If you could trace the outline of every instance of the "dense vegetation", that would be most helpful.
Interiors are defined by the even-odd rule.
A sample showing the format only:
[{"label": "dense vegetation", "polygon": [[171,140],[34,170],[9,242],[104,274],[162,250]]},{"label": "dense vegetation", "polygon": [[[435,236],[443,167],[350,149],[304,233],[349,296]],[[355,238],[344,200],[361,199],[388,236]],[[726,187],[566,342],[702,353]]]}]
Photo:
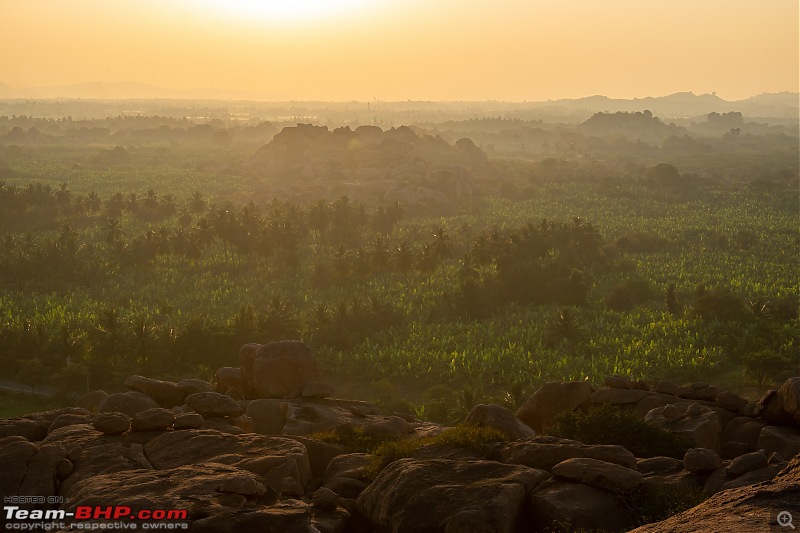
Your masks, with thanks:
[{"label": "dense vegetation", "polygon": [[[366,395],[375,400],[387,387],[412,400],[418,414],[447,421],[467,396],[485,396],[514,405],[539,382],[622,374],[637,379],[709,380],[739,387],[768,385],[798,371],[797,265],[798,241],[797,182],[771,167],[764,171],[769,180],[706,178],[665,163],[645,166],[564,156],[534,162],[494,161],[503,190],[463,200],[443,216],[418,216],[412,207],[396,203],[368,209],[344,196],[306,203],[284,200],[248,201],[247,181],[230,162],[242,160],[255,152],[239,128],[237,141],[216,132],[181,123],[159,126],[155,121],[147,134],[128,131],[121,145],[115,133],[100,131],[85,144],[11,143],[11,137],[32,131],[9,129],[0,152],[0,355],[6,376],[31,385],[49,384],[68,394],[116,386],[131,372],[162,377],[209,376],[215,367],[235,364],[240,344],[301,337],[315,348],[325,373],[344,384],[376,382]],[[150,144],[128,144],[132,138],[145,139],[156,130],[167,136]]]}]

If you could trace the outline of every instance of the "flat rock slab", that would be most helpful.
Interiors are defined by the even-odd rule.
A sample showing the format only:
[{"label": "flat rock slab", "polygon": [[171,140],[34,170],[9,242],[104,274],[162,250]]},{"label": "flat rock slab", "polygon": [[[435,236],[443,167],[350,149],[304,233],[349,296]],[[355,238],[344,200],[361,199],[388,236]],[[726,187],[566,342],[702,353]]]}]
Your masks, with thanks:
[{"label": "flat rock slab", "polygon": [[562,462],[554,466],[552,470],[553,475],[598,488],[609,490],[613,492],[628,492],[642,486],[644,482],[642,474],[637,471],[626,468],[619,465],[589,458],[573,458]]},{"label": "flat rock slab", "polygon": [[396,533],[429,533],[459,531],[491,531],[499,533],[513,533],[524,518],[522,513],[531,492],[550,475],[545,472],[517,465],[507,465],[491,461],[468,461],[400,459],[388,465],[357,499],[360,512],[381,531]]},{"label": "flat rock slab", "polygon": [[590,458],[616,464],[631,469],[636,469],[637,462],[635,456],[629,451],[620,445],[588,445],[575,441],[546,436],[541,436],[533,439],[505,444],[499,451],[499,458],[501,462],[513,464],[521,464],[531,467],[550,471],[557,464],[570,458]]},{"label": "flat rock slab", "polygon": [[[78,505],[125,505],[134,510],[145,509],[186,509],[189,521],[232,510],[231,505],[234,501],[237,507],[248,501],[255,503],[261,497],[268,496],[269,490],[256,474],[239,468],[220,464],[205,463],[178,467],[165,470],[137,470],[97,475],[79,482],[73,489],[70,504],[71,511]],[[238,494],[244,498],[231,498],[230,494]],[[270,493],[273,502],[277,499],[275,493]]]},{"label": "flat rock slab", "polygon": [[212,430],[197,429],[168,432],[147,442],[144,447],[145,454],[156,469],[168,469],[190,464],[211,462],[235,466],[263,476],[276,491],[280,491],[280,480],[284,477],[293,477],[302,485],[306,485],[311,478],[309,461],[306,449],[302,444],[291,439],[280,437],[271,437],[250,433],[235,435]]}]

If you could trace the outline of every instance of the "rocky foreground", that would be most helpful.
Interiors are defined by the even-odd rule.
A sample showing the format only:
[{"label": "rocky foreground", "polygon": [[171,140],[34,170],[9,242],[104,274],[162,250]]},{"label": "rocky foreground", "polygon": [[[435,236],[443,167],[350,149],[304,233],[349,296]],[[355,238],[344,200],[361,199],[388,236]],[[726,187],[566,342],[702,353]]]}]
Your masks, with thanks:
[{"label": "rocky foreground", "polygon": [[[311,351],[302,342],[285,342],[243,346],[238,368],[220,368],[214,385],[194,379],[174,383],[133,375],[125,381],[128,392],[109,394],[99,390],[82,397],[76,407],[0,420],[0,491],[5,496],[63,496],[60,507],[69,511],[85,505],[122,505],[137,509],[185,509],[191,531],[358,532],[507,532],[592,530],[626,531],[642,524],[641,495],[703,489],[713,496],[698,506],[657,523],[642,526],[635,531],[767,531],[783,510],[800,517],[800,376],[755,402],[701,383],[684,387],[663,382],[651,386],[617,377],[608,378],[604,387],[594,390],[588,382],[548,383],[534,393],[516,414],[497,406],[479,405],[467,416],[466,423],[500,429],[508,438],[476,446],[446,438],[448,429],[407,417],[385,414],[371,403],[331,398],[334,390],[322,381]],[[693,444],[682,459],[667,457],[639,458],[620,445],[590,445],[545,435],[556,414],[610,403],[682,436]],[[324,432],[409,443],[419,441],[402,456],[376,471],[373,457],[318,438]]]}]

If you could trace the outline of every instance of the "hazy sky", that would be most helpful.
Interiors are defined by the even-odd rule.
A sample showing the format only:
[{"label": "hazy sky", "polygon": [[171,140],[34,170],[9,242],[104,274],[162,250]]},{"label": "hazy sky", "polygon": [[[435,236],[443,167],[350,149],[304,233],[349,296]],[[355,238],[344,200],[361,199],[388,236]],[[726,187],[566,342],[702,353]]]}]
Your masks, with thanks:
[{"label": "hazy sky", "polygon": [[16,87],[60,85],[87,81],[144,82],[172,89],[207,87],[287,94],[296,99],[351,100],[535,100],[603,94],[613,97],[657,96],[681,91],[714,92],[725,99],[739,99],[764,92],[799,91],[798,0],[217,0],[0,0],[0,82]]}]

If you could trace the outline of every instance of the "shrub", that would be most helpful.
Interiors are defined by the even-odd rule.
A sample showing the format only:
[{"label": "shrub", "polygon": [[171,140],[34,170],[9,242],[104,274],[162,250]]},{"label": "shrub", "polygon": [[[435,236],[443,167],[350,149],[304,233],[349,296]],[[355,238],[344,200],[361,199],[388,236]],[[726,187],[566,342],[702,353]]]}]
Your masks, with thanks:
[{"label": "shrub", "polygon": [[672,485],[654,485],[646,486],[644,491],[636,493],[631,500],[627,502],[632,507],[640,525],[661,521],[698,505],[707,499],[709,495],[702,488],[678,484]]},{"label": "shrub", "polygon": [[623,446],[637,457],[647,457],[666,456],[681,459],[692,445],[689,440],[641,419],[634,414],[609,405],[602,405],[590,408],[587,412],[565,412],[555,418],[551,434],[558,437],[577,440],[586,444],[614,444]]},{"label": "shrub", "polygon": [[363,427],[358,426],[354,427],[345,427],[326,432],[309,435],[309,437],[323,442],[342,445],[351,453],[371,453],[383,444],[392,441],[392,437],[385,435],[375,435],[366,433]]},{"label": "shrub", "polygon": [[435,436],[422,438],[414,440],[388,441],[381,443],[371,452],[372,456],[370,465],[366,472],[370,478],[374,478],[387,466],[398,459],[412,457],[416,451],[425,446],[440,446],[448,448],[468,448],[486,456],[491,450],[491,444],[508,441],[510,436],[495,428],[466,425],[462,425],[449,428]]}]

